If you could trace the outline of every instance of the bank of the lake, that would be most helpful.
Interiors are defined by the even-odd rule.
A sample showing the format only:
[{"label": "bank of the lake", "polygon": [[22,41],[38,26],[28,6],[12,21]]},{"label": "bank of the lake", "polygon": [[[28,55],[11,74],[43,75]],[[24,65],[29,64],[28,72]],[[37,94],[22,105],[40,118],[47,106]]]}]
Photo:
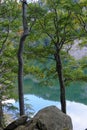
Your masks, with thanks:
[{"label": "bank of the lake", "polygon": [[[87,112],[87,83],[83,82],[73,82],[70,86],[66,87],[66,91],[67,107],[67,114],[71,116],[73,124],[74,129],[72,130],[85,130],[83,129],[87,128],[87,115],[86,110]],[[25,97],[29,99],[28,101],[26,100],[27,103],[31,104],[33,108],[35,111],[36,112],[40,109],[46,106],[51,105],[56,105],[59,109],[60,107],[60,102],[59,104],[60,98],[60,91],[58,83],[54,86],[52,87],[51,85],[50,87],[44,86],[40,86],[37,82],[33,82],[29,77],[26,77],[24,80],[24,89]]]},{"label": "bank of the lake", "polygon": [[[86,127],[87,129],[87,111],[86,113],[87,109],[87,105],[84,105],[84,104],[73,101],[68,101],[67,99],[67,114],[71,117],[73,125],[73,130],[85,130]],[[32,108],[33,108],[35,113],[39,111],[41,109],[47,106],[54,105],[58,107],[59,109],[60,107],[60,103],[57,101],[53,101],[44,99],[40,97],[34,96],[36,95],[29,94],[25,94],[25,103],[27,104],[31,104]],[[18,106],[18,102],[12,104],[16,105],[14,106]]]},{"label": "bank of the lake", "polygon": [[[86,127],[87,129],[87,112],[86,114],[87,108],[87,83],[85,82],[73,82],[70,86],[66,87],[66,92],[67,108],[67,114],[72,118],[73,126],[74,127],[73,130],[85,130]],[[54,105],[58,107],[59,109],[60,107],[60,91],[58,83],[57,82],[55,86],[42,86],[36,81],[34,81],[27,76],[24,79],[24,88],[25,102],[26,104],[30,104],[34,110],[35,113],[39,110],[45,107],[50,105]],[[19,106],[17,101],[16,104],[13,105]]]}]

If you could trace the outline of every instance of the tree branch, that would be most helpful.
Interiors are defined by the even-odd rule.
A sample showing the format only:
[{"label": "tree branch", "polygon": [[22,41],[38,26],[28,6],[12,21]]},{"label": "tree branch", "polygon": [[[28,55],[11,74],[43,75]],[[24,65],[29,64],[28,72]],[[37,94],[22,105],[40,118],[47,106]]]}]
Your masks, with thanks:
[{"label": "tree branch", "polygon": [[9,26],[8,24],[7,35],[2,44],[2,46],[0,50],[0,54],[1,54],[5,46],[5,44],[8,38],[9,32]]}]

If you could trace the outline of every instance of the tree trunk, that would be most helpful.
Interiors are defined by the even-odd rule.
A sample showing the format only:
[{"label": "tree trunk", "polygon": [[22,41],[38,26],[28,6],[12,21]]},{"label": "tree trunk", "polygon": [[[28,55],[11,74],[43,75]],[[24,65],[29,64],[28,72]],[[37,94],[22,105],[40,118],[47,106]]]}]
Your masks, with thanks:
[{"label": "tree trunk", "polygon": [[20,111],[20,115],[24,115],[25,114],[24,109],[24,102],[23,89],[23,59],[22,55],[23,51],[24,41],[26,39],[23,39],[23,41],[21,36],[19,47],[18,54],[18,85],[19,99],[19,105]]},{"label": "tree trunk", "polygon": [[18,85],[19,99],[19,103],[20,115],[24,115],[25,114],[24,105],[24,101],[23,86],[23,56],[24,42],[26,38],[28,35],[28,28],[26,20],[26,6],[27,6],[25,2],[22,2],[22,6],[23,16],[22,15],[23,19],[23,33],[20,39],[19,47],[18,52]]},{"label": "tree trunk", "polygon": [[2,100],[0,98],[0,127],[3,127],[2,123],[3,125],[3,115],[2,104]]},{"label": "tree trunk", "polygon": [[65,89],[63,77],[62,67],[61,58],[59,53],[57,53],[55,54],[56,66],[56,70],[58,74],[59,81],[60,87],[60,96],[61,108],[62,112],[66,113],[66,104],[65,93]]}]

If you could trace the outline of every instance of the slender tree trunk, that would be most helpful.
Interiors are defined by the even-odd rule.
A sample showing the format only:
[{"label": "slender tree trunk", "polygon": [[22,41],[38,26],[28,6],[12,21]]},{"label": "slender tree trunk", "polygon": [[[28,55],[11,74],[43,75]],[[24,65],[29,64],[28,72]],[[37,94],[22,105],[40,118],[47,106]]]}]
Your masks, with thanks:
[{"label": "slender tree trunk", "polygon": [[2,103],[2,99],[0,99],[0,127],[3,127],[2,122],[3,124],[3,116]]},{"label": "slender tree trunk", "polygon": [[59,53],[57,53],[55,54],[56,66],[56,70],[58,74],[59,81],[60,87],[60,96],[61,108],[62,112],[66,113],[66,104],[65,93],[65,89],[63,76],[62,67],[61,58]]},{"label": "slender tree trunk", "polygon": [[25,40],[28,35],[28,28],[26,20],[26,6],[27,6],[25,2],[22,2],[22,6],[23,16],[22,15],[23,19],[23,33],[20,39],[19,47],[18,52],[18,87],[19,97],[19,101],[20,115],[24,115],[25,114],[24,105],[24,101],[23,86],[23,54],[24,44]]},{"label": "slender tree trunk", "polygon": [[23,41],[21,36],[19,47],[18,54],[18,85],[19,99],[19,105],[20,111],[20,115],[24,115],[25,114],[24,109],[24,101],[23,88],[23,59],[22,55],[23,51],[24,41],[26,39],[23,39]]}]

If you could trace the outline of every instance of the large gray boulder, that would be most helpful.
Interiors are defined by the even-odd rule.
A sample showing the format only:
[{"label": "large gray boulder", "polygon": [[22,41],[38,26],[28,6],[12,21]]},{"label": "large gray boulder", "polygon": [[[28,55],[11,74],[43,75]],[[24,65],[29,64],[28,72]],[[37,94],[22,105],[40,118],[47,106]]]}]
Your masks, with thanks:
[{"label": "large gray boulder", "polygon": [[73,130],[72,121],[71,123],[71,118],[67,115],[62,112],[55,106],[51,106],[47,107],[41,110],[35,115],[33,119],[26,124],[26,127],[28,127],[28,130]]},{"label": "large gray boulder", "polygon": [[67,115],[62,112],[55,106],[50,106],[48,107],[47,107],[39,111],[31,120],[27,121],[27,116],[23,116],[18,119],[5,128],[4,130],[73,130],[72,121],[71,123],[71,118]]}]

